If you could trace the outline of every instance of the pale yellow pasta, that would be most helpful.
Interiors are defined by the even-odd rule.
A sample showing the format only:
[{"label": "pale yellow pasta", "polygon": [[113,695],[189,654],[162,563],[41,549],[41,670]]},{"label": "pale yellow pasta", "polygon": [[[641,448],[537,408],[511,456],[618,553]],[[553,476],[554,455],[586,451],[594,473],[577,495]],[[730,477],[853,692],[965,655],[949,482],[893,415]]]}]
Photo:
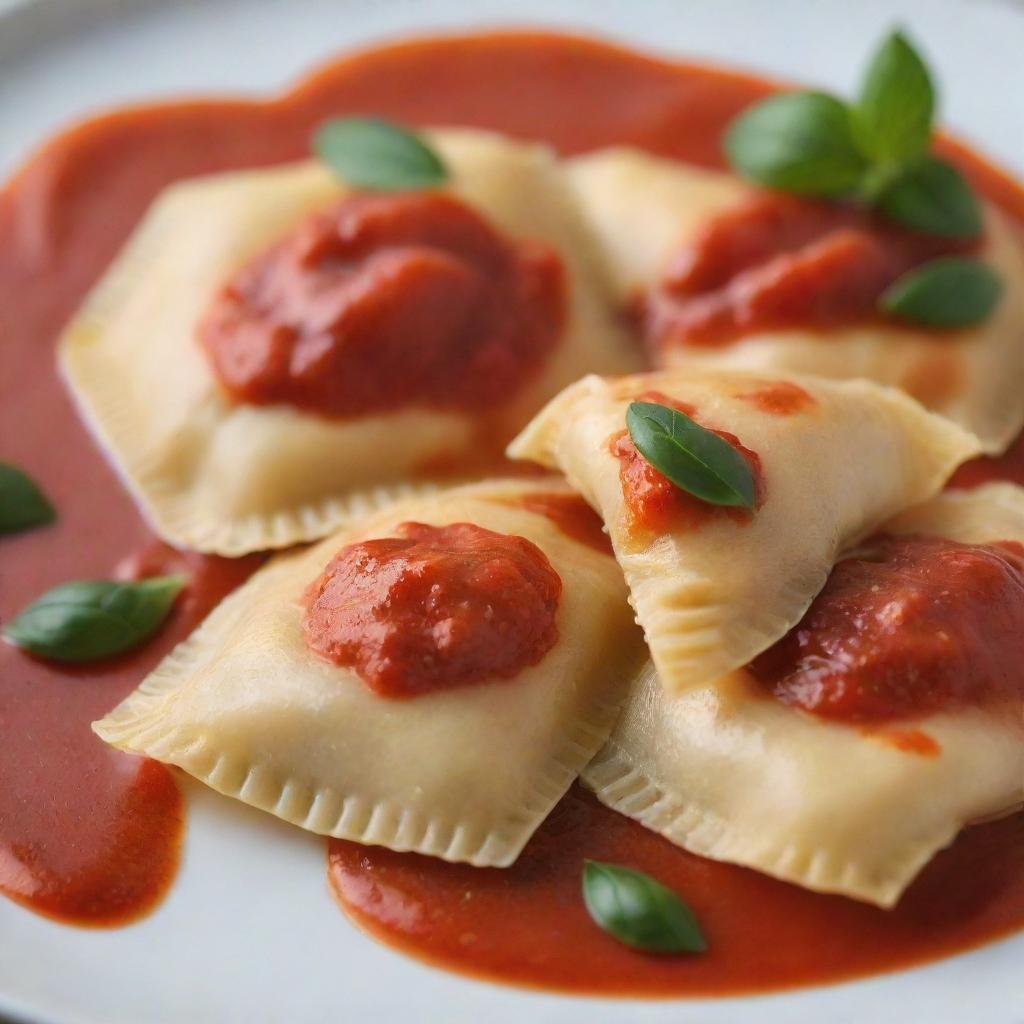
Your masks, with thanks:
[{"label": "pale yellow pasta", "polygon": [[[531,482],[490,482],[404,500],[354,529],[336,534],[297,554],[278,557],[229,598],[118,707],[93,727],[110,744],[179,766],[217,790],[314,832],[481,865],[508,865],[587,762],[606,740],[631,680],[644,660],[643,643],[632,619],[621,574],[612,556],[565,535],[552,520],[519,504],[523,495],[572,492],[555,480]],[[436,691],[404,700],[377,696],[354,672],[314,654],[303,639],[301,597],[340,548],[353,541],[390,536],[404,520],[439,526],[462,521],[527,538],[542,550],[563,582],[556,620],[558,640],[541,660],[512,678]]]},{"label": "pale yellow pasta", "polygon": [[[610,741],[587,769],[583,779],[605,803],[697,854],[744,865],[814,890],[838,893],[885,907],[893,906],[920,869],[968,823],[1008,813],[1024,803],[1024,706],[953,710],[870,730],[818,718],[783,704],[764,692],[743,670],[676,697],[665,692],[650,665],[638,682]],[[970,492],[945,494],[887,524],[886,531],[943,536],[966,543],[1024,539],[1024,491],[1005,483]],[[919,742],[900,743],[904,725]]]},{"label": "pale yellow pasta", "polygon": [[[223,174],[173,185],[158,198],[131,240],[72,321],[61,342],[60,362],[77,402],[157,532],[176,545],[231,555],[313,539],[394,497],[425,486],[429,464],[479,455],[483,425],[479,416],[414,407],[348,419],[322,417],[288,405],[259,406],[232,402],[222,391],[195,337],[196,326],[216,290],[240,267],[286,235],[306,215],[341,199],[348,191],[324,166],[310,162],[269,169]],[[566,267],[570,298],[566,331],[539,374],[501,406],[487,410],[487,435],[508,438],[553,394],[586,371],[617,372],[635,368],[638,356],[612,316],[593,241],[549,150],[482,132],[447,130],[429,136],[452,172],[445,189],[478,210],[494,227],[512,237],[544,240],[557,250]]]},{"label": "pale yellow pasta", "polygon": [[[655,354],[664,366],[727,367],[777,374],[799,373],[838,378],[864,377],[899,388],[978,435],[987,452],[1002,451],[1024,426],[1024,245],[1020,231],[995,206],[985,204],[986,241],[979,257],[996,267],[1004,284],[1004,295],[993,316],[974,328],[952,332],[918,329],[889,322],[819,332],[798,329],[755,331],[726,346],[712,347],[669,345]],[[661,280],[674,254],[693,241],[715,216],[737,206],[755,193],[752,188],[733,176],[659,158],[632,149],[615,148],[580,157],[570,163],[570,177],[601,241],[620,303],[626,303]]]},{"label": "pale yellow pasta", "polygon": [[[766,410],[750,398],[778,383],[748,374],[690,370],[674,370],[609,380],[591,376],[570,387],[548,405],[509,447],[509,454],[560,469],[604,519],[662,682],[672,692],[697,687],[746,664],[794,626],[824,583],[839,551],[896,513],[935,494],[959,462],[977,453],[977,441],[950,421],[929,413],[902,393],[864,381],[835,382],[814,378],[790,378],[810,397],[807,406],[786,416]],[[619,460],[611,450],[610,440],[624,429],[628,404],[651,391],[696,408],[696,419],[706,427],[731,433],[761,460],[764,489],[763,505],[747,521],[728,514],[712,515],[696,527],[687,522],[639,541],[629,529]]]}]

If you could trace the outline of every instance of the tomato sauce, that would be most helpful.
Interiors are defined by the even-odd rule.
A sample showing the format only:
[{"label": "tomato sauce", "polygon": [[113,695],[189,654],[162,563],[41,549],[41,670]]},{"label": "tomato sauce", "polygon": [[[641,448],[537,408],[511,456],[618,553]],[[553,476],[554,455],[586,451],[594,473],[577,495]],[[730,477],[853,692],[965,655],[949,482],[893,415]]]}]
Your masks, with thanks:
[{"label": "tomato sauce", "polygon": [[[725,518],[743,524],[751,522],[752,513],[745,508],[715,505],[704,501],[678,487],[641,455],[627,431],[623,430],[613,435],[608,442],[609,450],[620,462],[619,474],[624,501],[624,529],[630,544],[639,547],[649,543],[660,534],[673,530],[697,530],[706,523]],[[765,489],[760,458],[756,453],[745,447],[735,435],[702,424],[738,450],[749,466],[755,485],[755,510],[763,504]],[[646,401],[674,408],[700,424],[696,407],[650,390],[635,397],[637,401]]]},{"label": "tomato sauce", "polygon": [[397,536],[354,543],[342,549],[305,593],[304,636],[310,649],[336,664],[353,668],[366,685],[381,697],[411,697],[443,689],[514,677],[525,668],[538,663],[558,639],[556,616],[563,583],[543,552],[524,537],[500,534],[466,522],[438,527],[409,522],[398,525]]},{"label": "tomato sauce", "polygon": [[989,483],[1006,482],[1024,486],[1024,432],[1015,440],[1005,452],[997,456],[982,456],[961,465],[954,474],[947,485],[948,489],[972,489]]},{"label": "tomato sauce", "polygon": [[749,403],[761,411],[772,415],[787,416],[809,411],[816,407],[817,401],[803,388],[791,381],[779,380],[763,383],[751,389],[738,393],[736,397]]},{"label": "tomato sauce", "polygon": [[565,321],[566,289],[561,261],[554,251],[540,242],[515,242],[501,236],[471,208],[448,196],[429,192],[351,197],[331,209],[312,213],[291,235],[243,268],[218,294],[199,329],[199,337],[223,386],[235,401],[254,404],[286,403],[321,415],[358,416],[416,405],[447,409],[483,410],[515,397],[522,385],[539,371],[559,339]]},{"label": "tomato sauce", "polygon": [[[307,154],[311,129],[330,116],[372,112],[416,125],[461,123],[549,141],[567,155],[611,144],[637,145],[654,153],[720,169],[722,128],[743,108],[779,87],[754,77],[651,59],[600,42],[535,32],[427,39],[370,50],[328,66],[286,95],[270,102],[197,101],[122,110],[76,126],[42,147],[0,193],[0,309],[5,310],[3,396],[0,405],[1,454],[36,477],[55,502],[60,518],[54,526],[0,540],[0,616],[7,619],[44,590],[68,579],[105,576],[153,541],[129,497],[85,430],[54,370],[55,337],[161,189],[181,177],[292,160]],[[896,911],[886,913],[839,898],[817,896],[748,871],[690,856],[576,792],[563,802],[519,864],[508,872],[482,870],[342,843],[332,844],[331,876],[352,916],[383,939],[438,964],[502,980],[575,991],[651,995],[721,994],[816,983],[886,970],[953,953],[1024,927],[1024,817],[971,829],[933,862]],[[167,769],[113,751],[94,738],[88,724],[115,705],[218,598],[253,567],[193,557],[193,581],[161,634],[140,651],[82,671],[44,664],[0,645],[0,888],[27,906],[74,923],[125,923],[155,905],[174,874],[183,811]],[[587,920],[578,892],[582,857],[623,862],[651,872],[693,902],[713,946],[705,957],[655,960],[620,947]],[[956,142],[939,145],[986,195],[1024,222],[1024,191]],[[418,929],[383,922],[380,911],[405,895]],[[111,897],[129,862],[139,868],[125,893]]]},{"label": "tomato sauce", "polygon": [[1001,706],[1024,707],[1024,673],[1019,650],[1024,632],[1024,546],[1016,542],[965,544],[939,537],[883,537],[866,545],[867,551],[840,561],[798,625],[750,664],[750,672],[781,701],[827,719],[859,723],[896,721],[962,707]]},{"label": "tomato sauce", "polygon": [[[590,994],[657,997],[733,995],[839,981],[903,967],[944,956],[1019,928],[1024,900],[1024,815],[973,828],[932,860],[893,911],[886,911],[842,897],[811,893],[751,870],[690,855],[574,788],[541,827],[511,869],[482,869],[335,840],[330,843],[329,877],[339,903],[364,929],[395,947],[434,964],[496,980]],[[703,955],[643,955],[622,946],[590,921],[579,893],[585,858],[623,864],[645,872],[678,892],[696,913],[710,948]]]},{"label": "tomato sauce", "polygon": [[754,333],[799,328],[822,331],[881,319],[876,306],[883,292],[903,274],[926,262],[947,255],[965,253],[977,246],[978,240],[945,239],[901,229],[853,205],[811,201],[774,193],[760,194],[713,219],[692,244],[678,254],[663,281],[647,295],[643,303],[645,341],[655,350],[684,346],[722,346]]}]

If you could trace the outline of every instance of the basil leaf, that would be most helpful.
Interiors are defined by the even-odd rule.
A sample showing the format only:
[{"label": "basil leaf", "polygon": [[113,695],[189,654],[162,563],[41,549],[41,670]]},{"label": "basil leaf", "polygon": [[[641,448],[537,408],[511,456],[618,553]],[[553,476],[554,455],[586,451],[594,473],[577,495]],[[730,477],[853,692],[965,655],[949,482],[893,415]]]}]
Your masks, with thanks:
[{"label": "basil leaf", "polygon": [[31,653],[58,661],[73,662],[91,661],[120,653],[136,647],[151,635],[163,622],[184,582],[183,576],[165,576],[134,582],[102,581],[76,581],[63,584],[49,591],[21,612],[3,631],[7,641]]},{"label": "basil leaf", "polygon": [[591,917],[601,928],[628,946],[645,951],[659,953],[704,952],[707,945],[693,913],[676,894],[647,875],[621,866],[587,860],[584,867],[582,885],[584,902]]},{"label": "basil leaf", "polygon": [[910,166],[877,197],[877,205],[886,218],[909,228],[933,235],[954,238],[973,238],[980,234],[983,226],[980,206],[968,182],[952,164],[934,157],[927,157]]},{"label": "basil leaf", "polygon": [[904,35],[897,30],[884,41],[871,60],[865,74],[858,103],[853,114],[857,138],[864,151],[872,160],[883,163],[902,162],[923,154],[928,147],[935,108],[935,90],[926,64]]},{"label": "basil leaf", "polygon": [[313,137],[313,149],[319,159],[348,184],[362,188],[385,191],[414,190],[437,186],[447,178],[447,171],[441,159],[416,135],[386,120],[373,118],[347,118],[328,121],[318,128]]},{"label": "basil leaf", "polygon": [[924,326],[954,328],[974,325],[989,317],[999,302],[1003,289],[1002,281],[992,267],[980,261],[961,257],[945,257],[925,264],[903,275],[884,292],[879,303],[881,309],[890,315]]},{"label": "basil leaf", "polygon": [[54,508],[33,480],[12,464],[0,462],[0,535],[19,532],[52,522],[56,517]]},{"label": "basil leaf", "polygon": [[748,463],[736,448],[718,435],[700,425],[681,412],[656,403],[634,401],[627,409],[626,421],[631,439],[643,458],[679,488],[711,504],[726,506],[740,506],[753,510],[756,498],[753,474]]},{"label": "basil leaf", "polygon": [[826,197],[843,195],[857,187],[866,169],[866,162],[855,144],[849,108],[839,100],[821,93],[799,92],[771,97],[751,107],[734,120],[726,133],[725,149],[732,166],[743,176],[774,189],[804,195]]}]

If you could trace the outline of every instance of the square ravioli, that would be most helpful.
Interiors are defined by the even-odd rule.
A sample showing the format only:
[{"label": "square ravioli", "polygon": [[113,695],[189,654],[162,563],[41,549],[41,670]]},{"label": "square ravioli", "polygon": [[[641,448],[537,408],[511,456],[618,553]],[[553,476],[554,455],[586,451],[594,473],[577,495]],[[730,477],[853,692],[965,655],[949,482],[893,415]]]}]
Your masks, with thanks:
[{"label": "square ravioli", "polygon": [[[510,446],[509,454],[560,469],[604,519],[662,683],[673,691],[697,687],[742,666],[782,636],[798,621],[824,582],[839,552],[898,512],[935,494],[958,464],[977,452],[977,441],[950,421],[928,412],[902,393],[864,381],[835,382],[816,378],[777,380],[733,372],[674,370],[615,379],[585,378],[554,399]],[[710,505],[676,487],[641,456],[626,429],[627,408],[637,399],[683,410],[704,428],[728,440],[749,464],[758,498],[754,511]]]},{"label": "square ravioli", "polygon": [[[1017,226],[994,205],[984,204],[984,234],[976,254],[998,270],[1005,289],[995,313],[978,326],[953,331],[922,328],[877,316],[870,310],[823,318],[833,291],[836,303],[852,304],[860,293],[857,275],[888,252],[920,248],[923,261],[965,247],[879,226],[841,206],[761,192],[732,175],[658,158],[627,148],[613,148],[571,160],[569,175],[603,245],[620,304],[641,310],[647,342],[656,363],[663,366],[716,366],[783,374],[811,374],[834,378],[862,377],[899,388],[978,435],[988,453],[1002,450],[1024,426],[1024,244]],[[866,296],[875,286],[863,281]]]},{"label": "square ravioli", "polygon": [[[823,695],[830,689],[833,700],[850,700],[852,680],[830,687],[816,654],[806,655],[787,684],[819,699],[819,712],[783,702],[758,664],[678,697],[666,693],[651,666],[643,673],[609,742],[585,772],[584,781],[603,802],[697,854],[744,865],[811,889],[838,893],[885,907],[893,906],[921,868],[967,824],[1010,813],[1024,804],[1024,706],[1019,675],[1009,679],[998,670],[1009,656],[1016,667],[1024,609],[1024,489],[996,483],[972,492],[949,492],[885,525],[890,561],[904,539],[904,563],[861,582],[860,602],[872,587],[890,609],[880,618],[871,615],[861,671],[869,674],[855,705],[829,707]],[[790,635],[822,629],[824,606]],[[842,629],[858,622],[847,582]],[[905,555],[916,548],[927,554],[915,567]],[[949,628],[939,628],[935,607],[947,618]],[[878,702],[897,701],[889,716]],[[930,606],[917,601],[920,594],[932,594]],[[867,574],[854,564],[845,575]],[[843,597],[837,584],[830,601]],[[956,543],[935,546],[935,537]]]},{"label": "square ravioli", "polygon": [[315,832],[480,865],[508,865],[609,734],[630,682],[646,657],[620,573],[593,512],[560,481],[485,483],[403,500],[355,529],[338,533],[297,554],[278,557],[232,595],[121,704],[93,728],[116,747],[175,764],[219,791]]},{"label": "square ravioli", "polygon": [[483,132],[446,130],[428,134],[451,175],[436,191],[356,194],[315,162],[192,179],[166,189],[67,329],[60,345],[60,363],[81,410],[159,535],[175,545],[230,555],[315,539],[385,501],[445,479],[467,478],[498,462],[503,446],[546,400],[585,371],[618,372],[636,368],[638,356],[614,320],[592,238],[550,150]]}]

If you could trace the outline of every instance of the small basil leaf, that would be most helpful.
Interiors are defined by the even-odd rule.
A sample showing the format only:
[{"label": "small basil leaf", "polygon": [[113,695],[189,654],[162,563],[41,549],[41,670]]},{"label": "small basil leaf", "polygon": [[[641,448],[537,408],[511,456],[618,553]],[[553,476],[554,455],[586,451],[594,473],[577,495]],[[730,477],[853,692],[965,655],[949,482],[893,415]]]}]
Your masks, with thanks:
[{"label": "small basil leaf", "polygon": [[601,928],[626,945],[641,950],[660,953],[704,952],[707,945],[693,913],[676,894],[647,875],[621,866],[587,860],[584,867],[582,886],[585,905],[591,917]]},{"label": "small basil leaf", "polygon": [[416,135],[388,121],[372,118],[347,118],[328,121],[318,128],[313,138],[313,148],[318,158],[339,177],[352,186],[383,191],[414,190],[437,186],[447,178],[447,171],[441,159]]},{"label": "small basil leaf", "polygon": [[843,195],[857,188],[867,165],[855,144],[849,108],[839,100],[821,93],[799,92],[771,97],[746,110],[728,128],[725,140],[726,153],[733,167],[744,176],[773,189],[805,195],[826,197]]},{"label": "small basil leaf", "polygon": [[139,582],[99,581],[76,581],[57,586],[32,603],[7,625],[3,632],[9,642],[31,653],[58,661],[73,662],[91,661],[121,653],[137,646],[150,636],[164,620],[184,582],[184,576],[153,577]]},{"label": "small basil leaf", "polygon": [[891,34],[876,51],[866,71],[854,115],[857,137],[864,151],[872,160],[883,163],[903,162],[927,151],[935,108],[935,90],[926,64],[904,35],[898,31]]},{"label": "small basil leaf", "polygon": [[634,401],[627,409],[626,421],[631,439],[643,458],[678,487],[711,504],[726,506],[740,506],[752,510],[756,499],[754,478],[748,463],[736,448],[718,435],[700,425],[681,412],[656,403]]},{"label": "small basil leaf", "polygon": [[970,186],[958,170],[948,162],[934,157],[927,157],[910,166],[883,190],[877,199],[877,205],[886,218],[909,228],[933,235],[954,238],[972,238],[978,236],[982,229],[981,208]]},{"label": "small basil leaf", "polygon": [[55,518],[54,508],[36,484],[25,473],[9,463],[0,462],[0,535],[19,532],[52,522]]},{"label": "small basil leaf", "polygon": [[928,327],[951,328],[971,326],[987,319],[998,304],[1003,290],[1002,281],[992,267],[980,261],[959,257],[945,257],[925,264],[903,275],[884,292],[879,302],[881,310],[895,317]]}]

